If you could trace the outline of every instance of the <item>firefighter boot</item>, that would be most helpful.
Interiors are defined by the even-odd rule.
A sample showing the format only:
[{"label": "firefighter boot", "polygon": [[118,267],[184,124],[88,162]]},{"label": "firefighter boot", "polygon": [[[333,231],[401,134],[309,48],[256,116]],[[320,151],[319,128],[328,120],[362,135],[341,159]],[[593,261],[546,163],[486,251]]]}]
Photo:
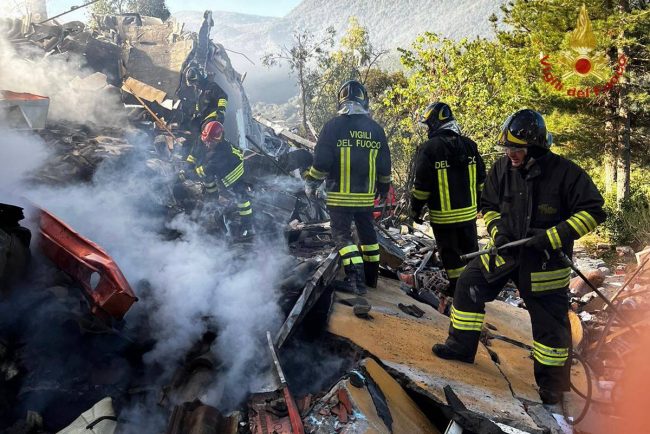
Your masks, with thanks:
[{"label": "firefighter boot", "polygon": [[365,284],[368,287],[372,288],[376,288],[378,279],[379,271],[379,262],[364,262],[364,266]]},{"label": "firefighter boot", "polygon": [[367,292],[366,284],[366,280],[364,272],[364,267],[360,264],[354,266],[354,273],[356,281],[356,286],[355,295],[365,295]]},{"label": "firefighter boot", "polygon": [[254,236],[255,232],[252,223],[252,215],[248,215],[244,216],[241,216],[240,238],[249,238]]},{"label": "firefighter boot", "polygon": [[456,360],[467,363],[474,363],[475,355],[467,355],[459,352],[455,350],[447,344],[435,344],[432,348],[433,353],[438,357],[443,359],[452,360]]}]

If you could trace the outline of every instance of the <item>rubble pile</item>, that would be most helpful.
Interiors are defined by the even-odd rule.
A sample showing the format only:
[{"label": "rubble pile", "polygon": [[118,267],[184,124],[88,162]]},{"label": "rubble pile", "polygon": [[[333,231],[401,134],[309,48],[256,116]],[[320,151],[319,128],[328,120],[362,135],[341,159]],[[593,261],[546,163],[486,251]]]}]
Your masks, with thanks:
[{"label": "rubble pile", "polygon": [[[571,280],[571,318],[574,337],[574,389],[564,410],[541,406],[531,361],[532,332],[526,307],[513,282],[489,305],[475,364],[458,364],[431,356],[431,344],[444,341],[449,327],[448,308],[443,294],[449,283],[434,241],[424,228],[406,230],[392,210],[376,209],[382,273],[378,286],[364,297],[369,310],[359,316],[353,297],[332,283],[342,274],[323,199],[304,195],[301,173],[311,165],[314,144],[259,116],[253,118],[239,75],[232,67],[223,47],[208,38],[214,23],[208,10],[199,34],[183,31],[183,24],[132,14],[96,17],[91,28],[80,22],[35,24],[28,18],[0,22],[12,45],[27,57],[80,55],[89,73],[74,85],[88,90],[103,89],[119,98],[124,124],[110,126],[52,120],[37,128],[23,121],[17,129],[34,129],[51,156],[44,165],[28,175],[31,186],[56,187],[98,182],[99,175],[131,181],[118,167],[134,168],[133,177],[146,180],[145,193],[136,197],[142,211],[157,216],[150,231],[165,242],[189,243],[179,215],[201,227],[201,236],[224,243],[224,250],[214,250],[233,258],[232,274],[245,273],[251,248],[280,239],[277,250],[288,259],[277,267],[282,277],[274,287],[281,318],[276,330],[266,332],[269,345],[255,353],[262,361],[241,369],[258,380],[243,401],[216,408],[223,390],[226,354],[217,352],[215,344],[223,330],[210,315],[183,319],[200,325],[202,332],[169,372],[161,363],[148,364],[145,359],[155,345],[156,319],[138,303],[166,290],[146,279],[129,283],[107,251],[47,211],[36,208],[30,231],[21,225],[22,209],[0,205],[0,280],[5,298],[0,305],[0,430],[11,432],[144,432],[233,434],[238,433],[397,433],[488,432],[561,433],[569,415],[591,408],[605,412],[614,402],[627,351],[634,347],[635,330],[647,327],[650,248],[637,255],[638,267],[627,278],[581,253],[575,261],[591,283],[603,291],[616,308],[607,305],[580,276]],[[243,150],[244,181],[250,188],[260,242],[233,236],[239,223],[237,204],[230,193],[220,190],[217,198],[208,198],[203,184],[179,176],[195,137],[183,127],[196,102],[182,76],[188,62],[198,62],[228,94],[226,137]],[[323,347],[344,362],[328,364],[327,357],[301,354],[308,345]],[[250,299],[242,310],[273,301]],[[29,244],[38,254],[29,263]],[[258,253],[260,268],[270,259]],[[280,357],[285,350],[293,356],[291,362]],[[227,299],[202,301],[228,304]]]},{"label": "rubble pile", "polygon": [[49,185],[63,185],[81,182],[90,182],[100,164],[106,160],[116,160],[130,155],[134,150],[133,138],[129,139],[129,133],[133,136],[134,132],[118,128],[97,126],[86,124],[75,124],[58,122],[49,124],[47,129],[42,130],[37,133],[43,140],[50,156],[47,161],[32,177],[33,182]]}]

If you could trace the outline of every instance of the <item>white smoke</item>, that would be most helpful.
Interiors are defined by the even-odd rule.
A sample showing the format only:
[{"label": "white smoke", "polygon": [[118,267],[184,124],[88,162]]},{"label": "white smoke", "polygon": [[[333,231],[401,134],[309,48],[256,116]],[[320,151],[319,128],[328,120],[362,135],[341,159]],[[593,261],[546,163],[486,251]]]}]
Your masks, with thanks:
[{"label": "white smoke", "polygon": [[3,120],[0,113],[0,186],[7,191],[14,191],[19,187],[25,175],[40,167],[47,159],[49,155],[48,149],[40,137],[30,133],[13,131],[3,128]]},{"label": "white smoke", "polygon": [[81,185],[59,189],[41,189],[30,192],[31,199],[54,213],[80,233],[103,246],[115,260],[131,284],[146,280],[151,284],[150,299],[143,298],[135,305],[150,318],[156,346],[144,359],[148,364],[158,364],[174,370],[193,344],[198,341],[206,330],[206,318],[217,326],[218,336],[213,349],[226,372],[220,380],[219,393],[209,393],[205,398],[210,404],[228,408],[244,398],[259,380],[254,374],[269,360],[264,340],[266,330],[277,330],[281,322],[281,314],[277,302],[276,284],[281,278],[288,259],[283,240],[259,242],[236,249],[220,238],[206,233],[201,225],[182,214],[175,217],[167,226],[184,234],[179,240],[166,241],[160,234],[162,220],[142,206],[151,187],[151,180],[136,168],[145,162],[134,161],[115,170],[115,165],[101,165],[91,185]]},{"label": "white smoke", "polygon": [[80,123],[92,122],[99,125],[122,125],[126,118],[117,90],[109,86],[97,89],[79,82],[79,80],[87,77],[94,72],[84,67],[85,62],[84,57],[73,53],[46,56],[42,49],[28,46],[21,48],[21,52],[17,53],[15,47],[8,42],[5,35],[0,33],[0,90],[31,93],[50,98],[49,119],[57,121],[68,121]]}]

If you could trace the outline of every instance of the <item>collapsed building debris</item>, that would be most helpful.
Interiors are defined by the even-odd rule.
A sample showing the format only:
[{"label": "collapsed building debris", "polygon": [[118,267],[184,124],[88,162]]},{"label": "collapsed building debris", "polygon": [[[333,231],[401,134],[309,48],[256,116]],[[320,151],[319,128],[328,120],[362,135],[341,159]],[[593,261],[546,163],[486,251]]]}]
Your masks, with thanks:
[{"label": "collapsed building debris", "polygon": [[[232,67],[223,47],[209,40],[212,17],[207,11],[199,34],[185,32],[181,24],[133,14],[95,18],[94,29],[80,22],[35,24],[28,19],[3,21],[11,43],[31,56],[64,56],[82,54],[87,74],[70,85],[88,91],[100,90],[119,95],[130,123],[122,128],[44,120],[45,100],[40,96],[35,109],[20,95],[6,91],[0,105],[10,115],[10,127],[35,129],[53,155],[44,166],[30,175],[31,186],[73,185],[93,182],[101,168],[135,162],[150,183],[152,196],[142,201],[142,211],[165,216],[154,229],[163,239],[184,241],[181,228],[166,225],[181,213],[199,222],[207,233],[228,240],[228,253],[237,258],[249,243],[230,237],[237,209],[225,191],[215,203],[205,199],[201,183],[183,182],[181,187],[190,192],[182,201],[176,194],[178,166],[196,138],[184,127],[197,97],[182,78],[187,65],[196,61],[228,95],[226,137],[244,150],[245,171],[264,235],[281,233],[290,257],[277,284],[279,310],[284,315],[263,358],[264,374],[281,378],[251,395],[228,415],[208,403],[211,384],[218,384],[225,367],[214,346],[220,331],[213,317],[190,318],[204,326],[203,334],[180,359],[171,375],[162,375],[160,365],[144,370],[143,356],[154,346],[146,311],[129,322],[134,302],[160,290],[146,281],[134,282],[135,292],[105,251],[46,211],[40,212],[40,247],[57,271],[46,289],[13,293],[27,305],[0,318],[0,429],[26,427],[65,432],[113,432],[134,422],[120,413],[128,402],[144,402],[163,416],[166,433],[328,433],[345,431],[350,433],[527,432],[560,432],[564,418],[540,405],[530,359],[532,334],[525,306],[513,284],[487,310],[486,325],[475,365],[460,365],[432,357],[429,346],[444,339],[450,320],[438,312],[440,295],[449,282],[437,256],[435,241],[421,233],[406,234],[384,223],[385,206],[379,213],[378,230],[383,275],[377,288],[366,297],[373,310],[359,317],[346,294],[334,291],[339,265],[323,202],[303,195],[300,173],[310,166],[314,144],[259,116],[253,117],[238,73]],[[611,405],[628,350],[634,345],[631,330],[579,283],[573,282],[574,349],[587,364],[577,363],[572,374],[578,393],[569,395],[566,414],[579,415],[585,400],[601,410]],[[278,352],[300,337],[301,328],[322,326],[313,316],[325,312],[325,332],[351,361],[364,358],[316,393],[293,397],[287,386],[294,372],[282,372]],[[0,206],[0,276],[3,289],[27,268],[29,239],[13,207]],[[638,277],[620,283],[602,269],[587,277],[619,291],[607,293],[636,325],[645,326],[648,254],[639,256]],[[53,320],[46,327],[26,324],[21,316],[37,312]],[[66,368],[59,377],[45,366],[47,358],[89,375],[74,375]],[[43,352],[48,338],[60,345]],[[32,333],[46,336],[33,341]]]}]

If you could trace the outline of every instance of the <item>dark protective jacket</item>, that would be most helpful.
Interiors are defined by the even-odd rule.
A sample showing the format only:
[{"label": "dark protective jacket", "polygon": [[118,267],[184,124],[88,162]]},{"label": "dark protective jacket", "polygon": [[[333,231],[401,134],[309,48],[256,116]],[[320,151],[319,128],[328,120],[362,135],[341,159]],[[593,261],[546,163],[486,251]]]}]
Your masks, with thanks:
[{"label": "dark protective jacket", "polygon": [[200,82],[195,111],[195,117],[199,119],[202,127],[206,122],[216,120],[223,124],[225,120],[225,116],[228,100],[227,94],[223,90],[216,82],[205,79]]},{"label": "dark protective jacket", "polygon": [[327,201],[328,207],[357,212],[373,210],[376,190],[386,194],[390,186],[391,164],[390,152],[383,128],[368,116],[361,114],[336,116],[325,124],[321,131],[315,150],[314,162],[309,172],[309,177],[318,181],[325,180],[328,194]]},{"label": "dark protective jacket", "polygon": [[227,106],[227,95],[217,83],[204,79],[200,83],[193,117],[191,121],[191,128],[194,138],[191,149],[185,160],[190,163],[195,163],[204,157],[205,147],[201,141],[200,136],[203,128],[209,121],[217,121],[224,124],[225,120],[225,113]]},{"label": "dark protective jacket", "polygon": [[[551,250],[560,249],[571,258],[573,248],[573,242],[596,228],[606,217],[603,207],[604,200],[587,173],[574,163],[550,152],[537,159],[530,159],[524,167],[519,169],[513,168],[508,157],[504,156],[495,163],[487,178],[481,201],[482,212],[492,241],[500,234],[510,241],[518,240],[534,234],[544,232],[548,238]],[[557,253],[549,251],[550,257],[530,247],[521,247],[508,254],[494,257],[485,254],[480,257],[487,280],[494,280],[519,266],[519,291],[532,291],[533,295],[542,295],[553,291],[564,290],[569,283],[571,269],[562,263]]]},{"label": "dark protective jacket", "polygon": [[203,181],[208,192],[213,192],[217,190],[217,182],[221,181],[226,188],[233,186],[244,175],[243,152],[225,139],[215,147],[206,151],[202,159],[196,165],[194,172],[197,177]]},{"label": "dark protective jacket", "polygon": [[450,130],[444,129],[433,133],[432,137],[421,146],[416,159],[414,187],[412,191],[411,204],[412,210],[419,215],[424,205],[428,204],[430,221],[433,226],[443,225],[447,227],[476,222],[477,207],[486,175],[484,163],[479,153],[475,142]]}]

